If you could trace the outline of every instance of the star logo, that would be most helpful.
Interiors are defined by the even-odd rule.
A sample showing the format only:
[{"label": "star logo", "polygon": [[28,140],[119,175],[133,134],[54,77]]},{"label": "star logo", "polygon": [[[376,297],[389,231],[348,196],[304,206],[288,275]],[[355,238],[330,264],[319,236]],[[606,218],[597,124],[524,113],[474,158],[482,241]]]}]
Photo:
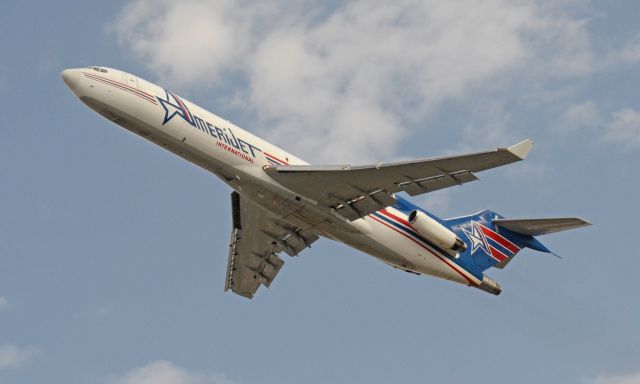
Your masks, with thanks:
[{"label": "star logo", "polygon": [[166,99],[164,99],[157,97],[161,105],[165,111],[164,119],[162,125],[164,125],[177,115],[181,117],[190,124],[194,125],[192,117],[189,111],[183,102],[175,95],[165,89]]},{"label": "star logo", "polygon": [[471,231],[465,228],[461,228],[472,244],[471,254],[475,253],[475,251],[479,248],[486,252],[486,253],[490,255],[489,247],[486,239],[478,223],[472,220],[471,225]]}]

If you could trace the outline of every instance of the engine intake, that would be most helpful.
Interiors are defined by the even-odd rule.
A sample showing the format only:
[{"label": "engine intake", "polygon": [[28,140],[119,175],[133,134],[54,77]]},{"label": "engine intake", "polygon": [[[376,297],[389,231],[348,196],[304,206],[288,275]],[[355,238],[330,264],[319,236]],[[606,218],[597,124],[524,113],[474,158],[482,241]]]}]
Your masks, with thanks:
[{"label": "engine intake", "polygon": [[409,213],[408,219],[412,226],[423,236],[437,245],[445,249],[457,252],[464,252],[467,247],[466,243],[457,237],[455,233],[421,211],[414,210]]}]

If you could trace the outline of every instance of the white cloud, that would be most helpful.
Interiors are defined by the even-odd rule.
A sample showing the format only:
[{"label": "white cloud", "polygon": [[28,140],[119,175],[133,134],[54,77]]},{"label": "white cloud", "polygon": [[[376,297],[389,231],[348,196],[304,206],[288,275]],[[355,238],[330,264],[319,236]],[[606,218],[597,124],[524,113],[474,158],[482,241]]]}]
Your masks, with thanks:
[{"label": "white cloud", "polygon": [[8,307],[8,300],[4,297],[0,297],[0,312]]},{"label": "white cloud", "polygon": [[623,48],[620,52],[620,59],[622,62],[635,63],[640,62],[640,33],[631,41],[626,45]]},{"label": "white cloud", "polygon": [[633,38],[621,47],[613,49],[611,51],[603,62],[604,65],[615,66],[621,64],[632,64],[640,62],[640,33]]},{"label": "white cloud", "polygon": [[595,379],[587,382],[593,384],[640,384],[640,373],[633,374],[616,376],[607,376],[605,375],[599,376]]},{"label": "white cloud", "polygon": [[132,370],[119,377],[114,377],[106,381],[111,384],[230,384],[231,382],[220,376],[189,372],[166,361],[158,361]]},{"label": "white cloud", "polygon": [[21,347],[10,344],[0,344],[0,369],[10,369],[19,368],[23,366],[33,359],[36,355],[40,353],[40,349],[33,347]]},{"label": "white cloud", "polygon": [[632,108],[626,108],[620,109],[611,113],[605,113],[602,107],[590,100],[587,101],[570,106],[560,117],[558,125],[558,131],[566,133],[577,133],[581,131],[598,143],[606,143],[610,145],[614,145],[621,151],[640,150],[640,112]]},{"label": "white cloud", "polygon": [[634,109],[630,108],[625,108],[613,113],[611,123],[606,127],[605,136],[606,140],[615,144],[620,145],[627,150],[636,150],[640,149],[640,113]]},{"label": "white cloud", "polygon": [[[123,10],[111,27],[124,47],[141,59],[160,80],[186,88],[219,85],[232,76],[244,80],[236,83],[228,101],[254,113],[268,138],[284,145],[295,132],[296,146],[293,151],[319,162],[371,161],[396,157],[400,143],[413,134],[422,135],[431,130],[419,123],[444,102],[464,99],[473,95],[491,100],[514,84],[525,81],[538,82],[590,73],[596,67],[585,20],[570,15],[562,8],[564,3],[461,0],[453,2],[408,0],[398,1],[350,1],[329,10],[323,1],[257,2],[223,0],[210,2],[190,1],[182,2],[135,0]],[[491,138],[501,136],[508,129],[500,124],[485,128]]]},{"label": "white cloud", "polygon": [[559,126],[557,127],[558,131],[569,133],[579,130],[595,128],[603,125],[605,119],[598,105],[593,100],[588,100],[582,103],[572,105],[563,113],[560,119]]},{"label": "white cloud", "polygon": [[208,2],[192,1],[179,2],[141,0],[133,2],[124,8],[114,26],[121,43],[125,44],[134,54],[143,57],[151,70],[165,80],[193,85],[202,80],[213,82],[246,52],[249,34],[242,29],[250,26],[246,21],[236,19],[241,12],[233,6],[235,2],[227,1]]}]

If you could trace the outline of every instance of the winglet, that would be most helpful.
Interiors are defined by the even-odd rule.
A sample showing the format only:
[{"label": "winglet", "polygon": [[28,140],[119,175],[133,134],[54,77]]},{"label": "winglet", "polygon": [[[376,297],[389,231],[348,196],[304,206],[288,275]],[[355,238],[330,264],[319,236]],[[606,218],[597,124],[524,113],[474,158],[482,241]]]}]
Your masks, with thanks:
[{"label": "winglet", "polygon": [[519,158],[519,159],[524,160],[527,156],[529,152],[532,148],[534,143],[531,139],[527,139],[523,141],[511,146],[507,148],[509,152],[513,154]]}]

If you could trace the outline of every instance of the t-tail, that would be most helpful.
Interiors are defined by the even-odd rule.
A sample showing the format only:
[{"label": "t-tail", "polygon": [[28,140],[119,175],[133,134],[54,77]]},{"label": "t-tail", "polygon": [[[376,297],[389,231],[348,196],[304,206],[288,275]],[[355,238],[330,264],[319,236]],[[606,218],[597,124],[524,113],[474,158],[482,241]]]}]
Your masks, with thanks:
[{"label": "t-tail", "polygon": [[491,210],[484,210],[476,214],[444,220],[437,217],[405,200],[400,198],[398,202],[398,208],[408,214],[409,222],[420,234],[447,252],[451,260],[476,277],[482,282],[475,287],[496,295],[500,294],[501,288],[499,284],[482,273],[491,267],[503,268],[524,248],[528,248],[538,251],[548,253],[553,253],[535,237],[590,225],[590,223],[582,219],[570,217],[561,218],[521,219],[507,219]]}]

